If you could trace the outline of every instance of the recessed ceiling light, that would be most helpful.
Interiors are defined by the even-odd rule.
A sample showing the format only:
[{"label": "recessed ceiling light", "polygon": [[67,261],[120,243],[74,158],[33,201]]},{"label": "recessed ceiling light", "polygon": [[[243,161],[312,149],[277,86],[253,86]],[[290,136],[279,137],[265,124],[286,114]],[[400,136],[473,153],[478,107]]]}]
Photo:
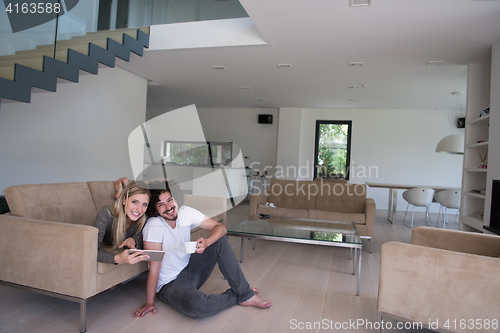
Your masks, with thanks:
[{"label": "recessed ceiling light", "polygon": [[348,88],[351,89],[358,89],[361,87],[358,85],[349,85]]},{"label": "recessed ceiling light", "polygon": [[358,100],[354,98],[350,98],[350,99],[347,100],[349,101],[356,101]]},{"label": "recessed ceiling light", "polygon": [[349,0],[349,4],[351,7],[366,6],[371,6],[372,0]]},{"label": "recessed ceiling light", "polygon": [[255,98],[256,101],[264,101],[264,98]]},{"label": "recessed ceiling light", "polygon": [[426,66],[438,66],[442,64],[444,62],[442,61],[428,61],[426,64]]},{"label": "recessed ceiling light", "polygon": [[245,90],[249,90],[252,88],[249,86],[240,86],[239,89]]},{"label": "recessed ceiling light", "polygon": [[226,70],[228,69],[224,66],[213,66],[211,67],[215,70]]},{"label": "recessed ceiling light", "polygon": [[291,67],[291,64],[277,64],[277,67],[281,69],[291,69],[292,65]]},{"label": "recessed ceiling light", "polygon": [[364,63],[362,62],[350,62],[349,65],[349,67],[363,67],[364,65]]}]

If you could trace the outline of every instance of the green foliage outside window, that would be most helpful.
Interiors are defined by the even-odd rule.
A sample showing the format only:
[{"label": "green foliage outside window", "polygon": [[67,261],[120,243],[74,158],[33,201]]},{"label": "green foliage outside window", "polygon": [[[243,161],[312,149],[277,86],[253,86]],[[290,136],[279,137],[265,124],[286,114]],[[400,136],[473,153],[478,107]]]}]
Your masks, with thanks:
[{"label": "green foliage outside window", "polygon": [[320,124],[319,128],[320,132],[320,138],[318,150],[318,177],[323,178],[345,178],[346,174],[347,145],[348,125],[344,124]]}]

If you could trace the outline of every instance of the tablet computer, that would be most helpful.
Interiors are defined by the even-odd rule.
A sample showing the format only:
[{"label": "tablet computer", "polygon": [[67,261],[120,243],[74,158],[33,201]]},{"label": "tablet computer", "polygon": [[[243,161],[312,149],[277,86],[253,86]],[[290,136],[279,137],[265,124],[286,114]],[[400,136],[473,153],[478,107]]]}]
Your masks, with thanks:
[{"label": "tablet computer", "polygon": [[146,261],[162,261],[165,252],[163,251],[151,250],[131,249],[129,251],[130,254],[137,252],[143,251],[144,252],[141,254],[146,254],[150,256],[150,258]]}]

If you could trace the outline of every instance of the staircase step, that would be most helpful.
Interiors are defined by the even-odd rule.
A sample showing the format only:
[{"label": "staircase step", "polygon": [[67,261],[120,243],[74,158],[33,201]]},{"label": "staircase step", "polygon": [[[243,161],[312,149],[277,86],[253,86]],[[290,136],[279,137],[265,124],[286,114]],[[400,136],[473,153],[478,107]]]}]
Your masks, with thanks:
[{"label": "staircase step", "polygon": [[52,57],[53,53],[52,48],[39,48],[39,50],[18,52],[16,59],[11,56],[0,57],[0,98],[30,103],[31,91],[33,87],[48,91],[56,91],[57,82],[61,79],[77,83],[79,75],[82,70],[92,74],[97,74],[100,64],[115,68],[115,61],[116,57],[129,61],[132,52],[142,56],[144,47],[149,47],[149,38],[142,28],[140,33],[134,28],[135,33],[123,35],[123,31],[118,32],[122,37],[113,36],[110,38],[107,34],[105,39],[101,36],[106,32],[100,32],[93,35],[90,42],[87,38],[84,43],[78,42],[71,45],[67,43],[68,47],[59,47],[54,60]]},{"label": "staircase step", "polygon": [[13,81],[14,79],[14,70],[13,66],[1,66],[0,69],[0,78],[2,78]]}]

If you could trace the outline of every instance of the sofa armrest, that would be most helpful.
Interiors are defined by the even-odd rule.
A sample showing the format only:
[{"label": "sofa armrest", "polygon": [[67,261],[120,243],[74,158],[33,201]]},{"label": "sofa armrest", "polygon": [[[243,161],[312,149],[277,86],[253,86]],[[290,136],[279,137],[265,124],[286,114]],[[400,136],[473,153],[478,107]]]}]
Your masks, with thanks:
[{"label": "sofa armrest", "polygon": [[373,198],[367,198],[365,202],[365,218],[366,232],[366,236],[374,237],[374,234],[375,216],[376,206],[375,202]]},{"label": "sofa armrest", "polygon": [[448,320],[450,326],[456,319],[457,327],[451,326],[454,332],[470,332],[478,330],[467,330],[460,326],[460,321],[477,320],[498,319],[498,310],[500,306],[500,284],[494,282],[500,274],[500,259],[455,252],[396,242],[388,242],[381,247],[381,260],[378,299],[378,311],[412,321],[421,322],[425,325],[431,322],[439,321],[440,329],[446,328],[442,325]]},{"label": "sofa armrest", "polygon": [[257,207],[260,205],[264,205],[268,200],[268,194],[264,192],[263,192],[256,194],[251,194],[250,196],[249,209],[249,216],[253,216],[253,215],[257,214]]},{"label": "sofa armrest", "polygon": [[500,256],[500,236],[460,231],[443,229],[439,229],[428,227],[416,227],[412,232],[411,243],[417,245],[452,251],[472,254],[485,256],[496,257]]},{"label": "sofa armrest", "polygon": [[87,298],[96,294],[97,248],[97,240],[98,230],[93,226],[36,220],[32,219],[5,215],[0,215],[0,243],[4,249],[0,253],[0,260],[2,269],[0,269],[0,280],[43,290],[81,298]]},{"label": "sofa armrest", "polygon": [[213,219],[225,226],[227,217],[227,199],[222,197],[217,197],[194,195],[186,195],[185,204],[200,211],[208,217]]}]

